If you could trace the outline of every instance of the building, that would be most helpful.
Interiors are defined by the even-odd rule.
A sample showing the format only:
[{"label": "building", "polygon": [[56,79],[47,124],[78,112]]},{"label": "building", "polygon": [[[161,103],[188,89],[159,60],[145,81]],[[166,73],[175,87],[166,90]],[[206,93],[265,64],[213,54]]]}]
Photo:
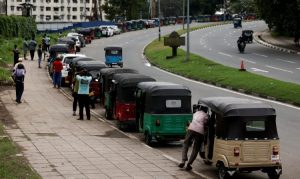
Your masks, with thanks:
[{"label": "building", "polygon": [[6,15],[6,0],[0,0],[0,15]]},{"label": "building", "polygon": [[81,22],[88,21],[93,17],[93,11],[95,2],[102,2],[98,0],[7,0],[7,15],[22,15],[22,5],[19,5],[25,3],[29,3],[33,5],[32,10],[32,16],[37,23],[48,22]]}]

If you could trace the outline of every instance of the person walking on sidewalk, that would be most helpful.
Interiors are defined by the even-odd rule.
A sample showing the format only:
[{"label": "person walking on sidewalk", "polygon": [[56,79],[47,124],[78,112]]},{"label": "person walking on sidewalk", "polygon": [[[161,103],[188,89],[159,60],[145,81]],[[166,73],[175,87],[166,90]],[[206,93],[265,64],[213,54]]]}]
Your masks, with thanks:
[{"label": "person walking on sidewalk", "polygon": [[37,49],[38,55],[38,68],[41,68],[41,63],[43,51],[42,53],[42,46],[40,43],[38,46],[38,51]]},{"label": "person walking on sidewalk", "polygon": [[16,68],[13,73],[14,83],[15,81],[16,87],[16,101],[17,103],[21,103],[22,93],[23,95],[24,89],[24,83],[25,75],[26,71],[24,65],[21,63],[22,61],[21,57],[19,60],[19,63],[16,64]]},{"label": "person walking on sidewalk", "polygon": [[77,120],[83,120],[83,110],[85,107],[86,111],[87,120],[90,120],[90,108],[89,103],[90,105],[89,94],[89,86],[92,79],[92,77],[88,75],[88,73],[86,69],[83,69],[82,73],[81,74],[76,76],[77,81],[78,79],[79,85],[78,92],[79,108],[79,112],[80,118]]},{"label": "person walking on sidewalk", "polygon": [[23,45],[23,50],[24,60],[27,60],[26,55],[27,57],[28,45],[27,38],[24,38]]},{"label": "person walking on sidewalk", "polygon": [[58,90],[61,86],[61,80],[62,72],[61,72],[63,68],[63,65],[61,61],[62,57],[60,56],[58,57],[57,57],[53,63],[53,84],[54,86],[52,87],[56,88],[57,86]]},{"label": "person walking on sidewalk", "polygon": [[17,62],[18,64],[19,56],[20,53],[17,47],[17,45],[14,45],[13,53],[14,55],[14,66]]},{"label": "person walking on sidewalk", "polygon": [[30,39],[30,42],[28,44],[29,49],[31,58],[31,60],[34,60],[34,55],[37,44],[37,43],[34,39],[33,37],[31,41]]},{"label": "person walking on sidewalk", "polygon": [[[182,162],[177,166],[181,168],[185,167],[185,162],[188,161],[186,168],[188,171],[192,169],[191,164],[192,166],[192,164],[196,158],[200,150],[202,144],[204,140],[204,126],[208,119],[207,110],[207,108],[203,107],[199,111],[195,112],[193,116],[193,119],[188,128],[187,134],[186,134],[183,146],[182,157]],[[193,148],[189,161],[187,155],[189,147],[193,142]]]}]

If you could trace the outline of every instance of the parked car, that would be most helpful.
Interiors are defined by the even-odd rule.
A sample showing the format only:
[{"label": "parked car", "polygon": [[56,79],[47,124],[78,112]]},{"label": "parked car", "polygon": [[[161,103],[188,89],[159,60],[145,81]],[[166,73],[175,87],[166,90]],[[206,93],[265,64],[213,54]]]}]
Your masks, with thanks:
[{"label": "parked car", "polygon": [[113,29],[109,26],[101,26],[99,27],[101,30],[101,32],[103,36],[110,37],[114,35],[114,33]]},{"label": "parked car", "polygon": [[[69,34],[68,32],[67,37],[71,37],[69,36],[74,37],[75,37],[79,40],[80,46],[80,48],[85,47],[85,40],[83,35],[78,33],[72,32],[70,33]],[[77,47],[77,42],[76,45]]]},{"label": "parked car", "polygon": [[121,33],[121,29],[119,28],[117,27],[119,26],[113,25],[109,27],[113,29],[113,34],[116,35],[120,34]]},{"label": "parked car", "polygon": [[63,68],[62,73],[62,78],[61,83],[62,81],[62,86],[69,86],[71,83],[70,78],[69,80],[68,75],[70,68],[69,64],[71,63],[74,58],[79,57],[87,57],[83,54],[63,54],[62,57]]}]

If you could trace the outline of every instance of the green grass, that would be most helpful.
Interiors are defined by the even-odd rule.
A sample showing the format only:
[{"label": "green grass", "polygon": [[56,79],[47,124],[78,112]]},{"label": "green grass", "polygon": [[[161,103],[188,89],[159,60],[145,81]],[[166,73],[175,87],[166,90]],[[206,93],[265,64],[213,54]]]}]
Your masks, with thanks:
[{"label": "green grass", "polygon": [[[155,40],[147,46],[145,50],[145,54],[149,61],[153,64],[170,72],[196,80],[214,84],[216,85],[230,87],[234,90],[239,90],[241,89],[250,94],[254,93],[264,97],[270,96],[276,98],[277,100],[289,103],[296,105],[300,105],[300,85],[295,84],[281,81],[248,72],[242,72],[235,68],[227,67],[223,65],[216,63],[197,55],[193,54],[190,55],[190,60],[187,62],[184,61],[185,57],[185,51],[181,49],[178,49],[178,57],[170,59],[166,59],[166,57],[172,54],[171,48],[163,45],[163,40],[161,41]],[[185,33],[181,29],[180,34]]]},{"label": "green grass", "polygon": [[[12,143],[8,137],[0,137],[0,178],[11,179],[21,179],[19,178],[28,179],[37,179],[41,178],[38,174],[29,167],[27,160],[23,157],[16,156],[16,154],[20,153],[19,149]],[[0,136],[4,136],[5,135],[3,127],[1,123],[0,124]]]}]

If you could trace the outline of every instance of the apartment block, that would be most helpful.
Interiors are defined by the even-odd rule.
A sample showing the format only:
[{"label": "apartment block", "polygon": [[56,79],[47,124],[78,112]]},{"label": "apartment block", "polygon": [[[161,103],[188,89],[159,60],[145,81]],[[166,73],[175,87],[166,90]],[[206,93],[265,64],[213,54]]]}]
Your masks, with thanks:
[{"label": "apartment block", "polygon": [[44,22],[81,22],[88,21],[94,15],[92,10],[93,6],[93,0],[7,0],[7,15],[22,15],[22,5],[19,4],[28,3],[33,4],[32,11],[32,16],[37,23]]}]

